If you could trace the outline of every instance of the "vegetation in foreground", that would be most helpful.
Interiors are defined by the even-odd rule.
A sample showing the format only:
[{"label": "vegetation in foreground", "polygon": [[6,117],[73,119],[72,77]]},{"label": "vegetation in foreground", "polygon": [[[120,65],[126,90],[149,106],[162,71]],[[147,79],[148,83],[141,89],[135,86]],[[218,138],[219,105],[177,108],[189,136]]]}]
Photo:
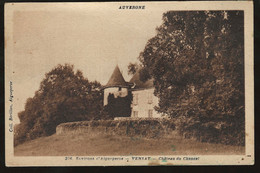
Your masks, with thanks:
[{"label": "vegetation in foreground", "polygon": [[14,152],[15,156],[71,156],[75,155],[79,156],[98,155],[159,155],[181,155],[179,154],[188,155],[213,155],[233,155],[242,154],[245,152],[245,148],[240,146],[233,146],[218,144],[202,143],[194,140],[188,139],[184,139],[177,135],[171,138],[167,138],[147,139],[136,137],[124,137],[116,135],[108,135],[93,133],[89,134],[85,133],[75,135],[71,134],[61,135],[54,135],[46,137],[42,137],[34,140],[28,141],[22,144],[15,147]]}]

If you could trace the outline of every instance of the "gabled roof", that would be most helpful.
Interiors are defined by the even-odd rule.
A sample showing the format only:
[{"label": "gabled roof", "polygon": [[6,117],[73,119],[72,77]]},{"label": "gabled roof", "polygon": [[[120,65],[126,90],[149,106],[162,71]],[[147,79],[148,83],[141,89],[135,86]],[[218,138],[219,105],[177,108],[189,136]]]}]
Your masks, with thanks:
[{"label": "gabled roof", "polygon": [[126,81],[125,81],[119,68],[118,65],[117,65],[114,70],[108,82],[105,87],[128,87],[128,85]]},{"label": "gabled roof", "polygon": [[129,82],[132,83],[133,83],[133,85],[132,89],[148,89],[154,87],[153,82],[153,77],[152,79],[148,79],[148,80],[144,82],[140,80],[140,68],[134,75]]}]

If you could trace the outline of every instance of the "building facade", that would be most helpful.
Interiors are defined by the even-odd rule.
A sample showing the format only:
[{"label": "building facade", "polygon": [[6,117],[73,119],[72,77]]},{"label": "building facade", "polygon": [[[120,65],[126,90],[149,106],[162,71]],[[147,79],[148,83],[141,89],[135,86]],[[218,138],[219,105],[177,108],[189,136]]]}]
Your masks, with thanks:
[{"label": "building facade", "polygon": [[131,104],[132,112],[131,117],[136,118],[160,118],[161,116],[159,113],[154,110],[154,107],[158,105],[158,98],[153,94],[154,92],[154,88],[150,88],[148,89],[133,90],[132,92],[133,96],[132,106]]}]

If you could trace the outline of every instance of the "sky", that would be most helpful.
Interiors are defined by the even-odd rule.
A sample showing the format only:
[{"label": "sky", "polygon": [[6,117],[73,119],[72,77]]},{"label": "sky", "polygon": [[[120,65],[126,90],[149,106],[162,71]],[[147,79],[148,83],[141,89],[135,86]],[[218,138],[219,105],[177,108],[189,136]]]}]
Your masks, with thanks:
[{"label": "sky", "polygon": [[17,113],[23,110],[27,99],[34,96],[35,91],[39,89],[40,83],[49,71],[59,64],[69,63],[74,65],[75,70],[80,69],[83,73],[83,75],[91,81],[97,80],[104,85],[107,83],[116,65],[118,64],[127,82],[130,78],[127,73],[127,67],[130,62],[138,62],[137,58],[149,39],[156,35],[155,27],[162,25],[162,15],[165,10],[156,8],[152,10],[148,7],[144,10],[119,10],[119,4],[111,4],[95,5],[97,4],[71,5],[61,4],[54,7],[51,5],[35,5],[30,7],[26,6],[17,6],[12,12],[8,26],[10,26],[9,35],[12,41],[7,42],[7,49],[11,49],[10,53],[11,59],[6,59],[11,61],[13,82],[15,107],[14,112],[16,122],[17,120]]}]

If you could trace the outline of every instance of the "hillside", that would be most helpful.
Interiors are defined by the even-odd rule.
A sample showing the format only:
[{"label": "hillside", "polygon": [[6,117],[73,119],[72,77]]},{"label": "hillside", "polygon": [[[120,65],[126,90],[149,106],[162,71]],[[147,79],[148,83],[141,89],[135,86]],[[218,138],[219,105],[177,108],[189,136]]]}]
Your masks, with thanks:
[{"label": "hillside", "polygon": [[167,155],[176,155],[185,154],[189,155],[198,154],[202,155],[213,154],[222,154],[226,155],[237,154],[243,154],[246,148],[239,146],[230,146],[221,144],[217,144],[203,143],[189,139],[184,139],[177,135],[171,138],[165,138],[149,139],[129,137],[123,137],[116,135],[94,134],[81,133],[76,135],[75,134],[57,135],[55,134],[51,136],[47,137],[43,137],[30,141],[24,143],[14,148],[14,152],[15,156],[68,156],[79,155],[83,156],[92,155]]}]

